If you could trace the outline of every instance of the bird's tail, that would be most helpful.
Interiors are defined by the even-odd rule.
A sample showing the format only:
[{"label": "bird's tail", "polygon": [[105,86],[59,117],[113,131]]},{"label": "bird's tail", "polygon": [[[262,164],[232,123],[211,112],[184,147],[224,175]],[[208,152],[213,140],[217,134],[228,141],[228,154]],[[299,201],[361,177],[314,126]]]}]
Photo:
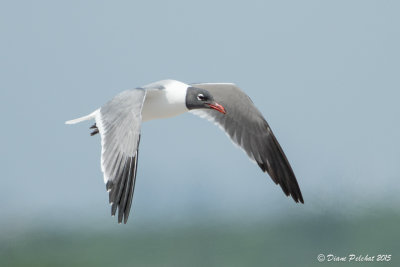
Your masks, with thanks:
[{"label": "bird's tail", "polygon": [[87,120],[94,119],[98,113],[99,113],[100,109],[98,109],[96,110],[90,114],[76,119],[70,120],[65,122],[65,124],[74,124]]}]

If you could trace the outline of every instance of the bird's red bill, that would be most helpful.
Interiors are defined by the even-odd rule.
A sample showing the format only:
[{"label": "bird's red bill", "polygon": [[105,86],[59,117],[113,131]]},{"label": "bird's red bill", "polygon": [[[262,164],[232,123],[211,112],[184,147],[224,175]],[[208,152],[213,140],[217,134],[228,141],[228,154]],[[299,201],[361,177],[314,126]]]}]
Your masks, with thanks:
[{"label": "bird's red bill", "polygon": [[213,103],[215,104],[209,104],[209,107],[220,112],[224,114],[226,114],[225,108],[221,105],[217,103]]}]

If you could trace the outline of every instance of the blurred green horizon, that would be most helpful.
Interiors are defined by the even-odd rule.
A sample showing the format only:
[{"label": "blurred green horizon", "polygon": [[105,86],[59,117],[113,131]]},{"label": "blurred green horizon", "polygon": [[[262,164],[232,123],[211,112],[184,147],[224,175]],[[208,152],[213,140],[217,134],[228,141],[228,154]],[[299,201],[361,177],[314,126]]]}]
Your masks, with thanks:
[{"label": "blurred green horizon", "polygon": [[[229,221],[195,223],[163,226],[162,222],[150,227],[130,223],[109,228],[77,225],[68,229],[55,225],[45,227],[29,228],[7,238],[0,238],[0,266],[314,266],[327,264],[334,266],[397,266],[400,262],[397,254],[400,250],[400,233],[397,228],[400,223],[400,215],[387,210],[381,209],[350,218],[333,213],[321,216],[301,216],[292,218],[288,216],[280,220],[260,221],[252,223]],[[365,256],[392,255],[390,262],[318,262],[317,258],[319,254],[331,254],[342,257],[352,254]]]}]

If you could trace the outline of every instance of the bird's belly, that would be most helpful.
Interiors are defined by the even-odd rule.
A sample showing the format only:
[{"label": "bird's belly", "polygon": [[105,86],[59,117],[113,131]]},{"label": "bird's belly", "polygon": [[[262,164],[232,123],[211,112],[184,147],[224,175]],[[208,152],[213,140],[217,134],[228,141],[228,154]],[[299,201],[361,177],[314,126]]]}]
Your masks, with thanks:
[{"label": "bird's belly", "polygon": [[188,111],[184,103],[170,103],[167,98],[157,96],[155,98],[153,94],[147,94],[142,110],[142,121],[147,121],[157,119],[172,117],[182,114]]}]

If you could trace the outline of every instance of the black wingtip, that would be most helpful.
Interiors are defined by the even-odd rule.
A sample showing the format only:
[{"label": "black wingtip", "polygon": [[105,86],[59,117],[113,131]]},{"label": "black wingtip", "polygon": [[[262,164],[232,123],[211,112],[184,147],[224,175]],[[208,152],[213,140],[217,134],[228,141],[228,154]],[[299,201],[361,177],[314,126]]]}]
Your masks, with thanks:
[{"label": "black wingtip", "polygon": [[106,183],[106,188],[109,192],[109,202],[112,203],[111,208],[111,215],[117,217],[118,224],[126,224],[128,220],[132,202],[135,185],[137,168],[138,150],[135,156],[128,158],[125,163],[120,177],[119,178],[117,184],[110,181]]},{"label": "black wingtip", "polygon": [[300,203],[304,204],[304,200],[298,183],[296,177],[288,160],[286,156],[271,130],[267,124],[267,129],[269,133],[269,137],[268,139],[269,145],[267,149],[268,153],[271,157],[269,160],[264,161],[259,164],[260,168],[265,172],[267,172],[272,179],[277,185],[278,183],[286,196],[291,196],[296,203]]},{"label": "black wingtip", "polygon": [[113,185],[114,184],[110,181],[107,181],[106,186],[106,190],[108,191],[112,189]]},{"label": "black wingtip", "polygon": [[289,195],[291,196],[296,203],[299,203],[304,204],[304,200],[301,192],[299,188],[297,189],[299,190],[291,191]]},{"label": "black wingtip", "polygon": [[280,186],[284,192],[286,196],[290,197],[291,196],[293,200],[297,203],[299,203],[304,204],[304,200],[299,186],[295,177],[293,176],[290,183],[287,185],[286,185],[283,183],[279,183]]},{"label": "black wingtip", "polygon": [[291,193],[290,195],[296,203],[299,203],[304,204],[304,200],[302,196],[301,191],[299,191],[295,194]]},{"label": "black wingtip", "polygon": [[286,196],[291,196],[296,203],[300,203],[304,204],[304,200],[299,186],[296,178],[285,156],[285,161],[287,164],[286,168],[282,169],[282,165],[275,163],[277,162],[270,163],[273,165],[269,167],[266,163],[262,162],[256,162],[260,168],[264,173],[268,173],[270,177],[271,177],[275,184],[279,185]]},{"label": "black wingtip", "polygon": [[297,181],[295,177],[293,177],[294,183],[293,181],[290,190],[290,194],[296,203],[300,203],[304,204],[304,200],[299,186]]}]

